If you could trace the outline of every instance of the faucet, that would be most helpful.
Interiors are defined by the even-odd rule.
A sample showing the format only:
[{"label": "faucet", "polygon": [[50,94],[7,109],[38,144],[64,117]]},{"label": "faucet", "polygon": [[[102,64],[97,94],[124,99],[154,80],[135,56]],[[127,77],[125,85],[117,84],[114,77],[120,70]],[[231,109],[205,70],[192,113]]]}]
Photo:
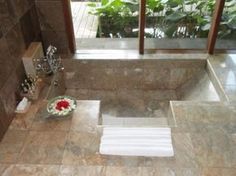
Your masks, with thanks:
[{"label": "faucet", "polygon": [[62,61],[60,56],[56,55],[57,49],[57,48],[51,45],[47,48],[46,54],[47,55],[43,57],[38,59],[34,59],[35,67],[37,73],[40,73],[48,75],[52,73],[54,74],[58,72],[59,71],[63,71],[64,69],[63,64],[62,66]]}]

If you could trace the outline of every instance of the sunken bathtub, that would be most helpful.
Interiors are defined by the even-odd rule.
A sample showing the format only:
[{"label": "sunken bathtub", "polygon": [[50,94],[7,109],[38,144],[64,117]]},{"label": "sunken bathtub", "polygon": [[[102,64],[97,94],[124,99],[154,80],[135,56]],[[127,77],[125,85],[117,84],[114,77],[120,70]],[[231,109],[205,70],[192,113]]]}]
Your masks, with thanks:
[{"label": "sunken bathtub", "polygon": [[170,107],[172,101],[220,101],[219,96],[210,78],[207,66],[207,59],[147,59],[127,60],[123,59],[117,60],[96,60],[88,59],[84,60],[68,59],[64,59],[64,65],[65,69],[64,74],[65,88],[66,86],[65,94],[72,96],[80,100],[101,100],[101,117],[99,123],[105,126],[113,125],[118,126],[169,126],[176,125]]}]

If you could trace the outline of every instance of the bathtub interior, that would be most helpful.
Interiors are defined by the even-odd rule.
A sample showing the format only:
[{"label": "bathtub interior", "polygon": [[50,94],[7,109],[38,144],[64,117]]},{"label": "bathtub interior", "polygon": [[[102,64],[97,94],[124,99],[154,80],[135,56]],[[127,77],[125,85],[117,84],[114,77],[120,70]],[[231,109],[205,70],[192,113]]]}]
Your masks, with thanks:
[{"label": "bathtub interior", "polygon": [[[64,74],[65,89],[66,88],[65,94],[72,96],[80,100],[101,100],[101,114],[100,125],[103,125],[109,121],[116,125],[124,124],[124,119],[129,119],[129,121],[138,121],[137,118],[150,120],[150,118],[154,119],[165,120],[168,126],[176,125],[170,110],[170,101],[221,101],[211,81],[206,70],[206,60],[202,59],[183,60],[181,59],[159,60],[75,60],[64,60],[65,71]],[[117,121],[117,119],[122,119],[123,122]],[[154,126],[158,126],[158,121]],[[160,126],[164,125],[160,122]],[[140,120],[140,123],[145,122]]]}]

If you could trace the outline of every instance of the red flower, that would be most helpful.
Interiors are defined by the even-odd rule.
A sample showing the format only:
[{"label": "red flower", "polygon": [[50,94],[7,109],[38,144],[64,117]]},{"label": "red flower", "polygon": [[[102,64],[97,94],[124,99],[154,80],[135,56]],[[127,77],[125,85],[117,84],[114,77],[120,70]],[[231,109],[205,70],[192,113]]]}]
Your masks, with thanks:
[{"label": "red flower", "polygon": [[69,107],[69,102],[66,101],[66,100],[63,100],[59,101],[56,105],[56,109],[60,111],[63,109],[65,109]]}]

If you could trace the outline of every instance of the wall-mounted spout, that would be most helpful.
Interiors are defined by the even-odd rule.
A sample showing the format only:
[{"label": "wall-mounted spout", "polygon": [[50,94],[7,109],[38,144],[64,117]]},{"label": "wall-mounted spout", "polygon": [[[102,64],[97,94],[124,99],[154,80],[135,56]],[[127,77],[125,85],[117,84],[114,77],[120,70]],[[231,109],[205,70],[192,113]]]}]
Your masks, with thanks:
[{"label": "wall-mounted spout", "polygon": [[54,73],[54,74],[59,71],[63,71],[64,69],[64,67],[62,65],[61,57],[56,54],[57,50],[57,48],[51,45],[50,45],[47,50],[46,52],[46,56],[39,59],[36,59],[34,60],[35,64],[35,68],[38,74],[40,75],[44,74],[48,75],[52,73]]}]

